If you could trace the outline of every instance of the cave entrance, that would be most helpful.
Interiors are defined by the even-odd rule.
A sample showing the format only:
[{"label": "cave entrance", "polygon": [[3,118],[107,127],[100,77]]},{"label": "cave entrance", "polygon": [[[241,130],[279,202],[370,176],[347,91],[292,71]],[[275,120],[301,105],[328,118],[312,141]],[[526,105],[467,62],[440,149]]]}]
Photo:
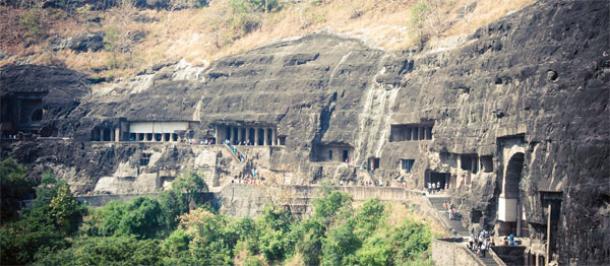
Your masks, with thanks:
[{"label": "cave entrance", "polygon": [[[563,199],[563,193],[559,191],[539,191],[540,195],[540,201],[542,205],[543,209],[543,213],[546,219],[546,226],[545,231],[543,234],[547,244],[546,256],[545,257],[549,259],[553,258],[553,254],[556,254],[558,247],[557,242],[558,236],[557,238],[558,229],[560,225],[559,222],[561,215],[561,203]],[[606,203],[601,205],[608,205],[608,198],[606,198]]]},{"label": "cave entrance", "polygon": [[43,116],[43,111],[42,109],[38,109],[34,111],[31,116],[31,120],[33,123],[40,122],[42,120]]},{"label": "cave entrance", "polygon": [[250,128],[248,131],[248,145],[254,145],[255,134],[255,130],[254,128]]},{"label": "cave entrance", "polygon": [[433,187],[440,190],[449,189],[450,187],[451,176],[450,173],[447,173],[431,171],[427,170],[426,172],[425,179],[425,188],[430,189]]},{"label": "cave entrance", "polygon": [[380,158],[376,157],[370,157],[369,160],[369,168],[372,172],[373,171],[377,169],[380,168]]},{"label": "cave entrance", "polygon": [[104,128],[102,131],[102,141],[111,141],[112,137],[112,135],[111,137],[112,132],[110,128]]},{"label": "cave entrance", "polygon": [[264,139],[265,130],[261,128],[259,128],[257,134],[258,132],[256,143],[257,145],[261,146],[265,144],[265,137]]},{"label": "cave entrance", "polygon": [[522,174],[524,166],[524,153],[520,152],[517,152],[510,157],[506,166],[500,186],[501,190],[498,198],[497,217],[497,232],[501,235],[508,235],[513,233],[517,236],[523,236],[527,235],[526,225],[524,227],[524,214],[521,199],[521,194],[520,183],[522,178]]}]

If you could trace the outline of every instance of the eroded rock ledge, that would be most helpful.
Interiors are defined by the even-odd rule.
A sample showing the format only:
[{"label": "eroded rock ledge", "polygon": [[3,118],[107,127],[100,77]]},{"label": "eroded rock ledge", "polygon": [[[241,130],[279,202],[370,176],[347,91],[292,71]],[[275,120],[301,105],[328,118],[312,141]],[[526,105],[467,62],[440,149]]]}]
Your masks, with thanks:
[{"label": "eroded rock ledge", "polygon": [[[159,66],[119,83],[92,88],[86,76],[66,69],[29,65],[4,67],[0,74],[2,105],[2,157],[12,156],[32,166],[32,177],[48,168],[69,181],[78,193],[123,193],[159,191],[184,169],[200,171],[212,188],[220,189],[224,184],[254,177],[268,185],[317,183],[326,178],[338,185],[398,186],[422,190],[433,182],[448,190],[466,215],[465,223],[493,223],[501,234],[516,232],[534,240],[545,240],[549,203],[552,209],[553,249],[562,263],[601,264],[610,260],[609,206],[610,113],[608,109],[610,68],[607,1],[542,1],[475,32],[460,48],[436,53],[390,53],[365,47],[361,42],[321,33],[290,41],[278,43],[198,67],[182,62]],[[228,138],[240,153],[234,154],[224,145],[207,145],[202,143],[222,143]]]}]

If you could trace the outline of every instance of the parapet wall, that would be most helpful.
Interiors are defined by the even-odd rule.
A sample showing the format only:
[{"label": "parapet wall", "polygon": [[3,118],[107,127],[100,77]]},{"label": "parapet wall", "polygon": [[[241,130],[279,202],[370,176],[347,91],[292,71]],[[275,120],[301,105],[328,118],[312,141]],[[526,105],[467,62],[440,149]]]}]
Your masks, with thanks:
[{"label": "parapet wall", "polygon": [[[324,188],[320,186],[284,186],[270,187],[261,185],[235,184],[231,184],[224,187],[220,193],[216,194],[222,207],[221,212],[237,216],[254,216],[260,213],[266,204],[282,205],[301,214],[310,212],[310,208],[311,202],[320,196]],[[383,201],[414,202],[412,203],[423,204],[424,198],[422,192],[393,187],[330,187],[331,189],[346,193],[352,196],[353,201],[363,201],[374,198]]]},{"label": "parapet wall", "polygon": [[476,259],[473,255],[468,252],[462,244],[452,242],[440,239],[436,239],[432,241],[432,258],[435,265],[452,266],[474,265],[478,265],[483,266],[480,260]]}]

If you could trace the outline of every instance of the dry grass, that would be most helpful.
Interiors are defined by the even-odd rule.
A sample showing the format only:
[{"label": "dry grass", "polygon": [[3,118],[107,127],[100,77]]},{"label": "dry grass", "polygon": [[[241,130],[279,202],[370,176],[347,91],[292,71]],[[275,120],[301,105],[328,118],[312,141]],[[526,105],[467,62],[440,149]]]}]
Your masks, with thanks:
[{"label": "dry grass", "polygon": [[[326,31],[360,39],[371,46],[386,50],[400,50],[414,46],[419,38],[410,21],[412,15],[411,8],[418,0],[344,0],[324,1],[320,4],[314,4],[310,1],[294,4],[286,4],[279,12],[254,14],[252,18],[259,21],[261,26],[253,32],[245,34],[236,31],[232,23],[233,13],[228,4],[228,0],[217,0],[207,8],[173,11],[131,10],[127,12],[115,9],[101,13],[84,11],[72,16],[50,15],[48,10],[44,10],[46,35],[66,37],[84,32],[105,31],[119,28],[122,34],[137,31],[147,31],[147,37],[140,43],[132,44],[132,52],[118,55],[119,65],[98,75],[123,77],[130,75],[143,68],[162,61],[185,59],[194,64],[204,64],[224,56],[235,54],[284,39],[321,31]],[[447,39],[472,33],[477,29],[533,2],[533,0],[425,0],[428,5],[433,7],[427,16],[426,25],[432,33],[428,46],[432,49]],[[71,68],[90,73],[92,68],[108,66],[114,53],[110,51],[91,53],[57,52],[49,51],[47,41],[41,40],[27,45],[23,37],[25,30],[19,23],[19,18],[27,11],[3,8],[0,17],[0,49],[12,55],[0,61],[0,65],[21,61],[43,64],[62,63]],[[158,20],[151,23],[140,23],[133,20],[136,15],[145,16]],[[86,22],[86,18],[98,15],[104,19],[101,25]],[[462,16],[465,7],[473,6],[476,1],[476,7]]]},{"label": "dry grass", "polygon": [[386,212],[390,214],[387,218],[387,224],[393,227],[399,226],[404,223],[405,220],[415,221],[419,221],[429,226],[433,237],[437,237],[444,236],[448,234],[447,230],[436,220],[434,218],[426,216],[425,214],[416,210],[410,209],[405,206],[405,204],[396,202],[387,202],[386,205],[387,210]]}]

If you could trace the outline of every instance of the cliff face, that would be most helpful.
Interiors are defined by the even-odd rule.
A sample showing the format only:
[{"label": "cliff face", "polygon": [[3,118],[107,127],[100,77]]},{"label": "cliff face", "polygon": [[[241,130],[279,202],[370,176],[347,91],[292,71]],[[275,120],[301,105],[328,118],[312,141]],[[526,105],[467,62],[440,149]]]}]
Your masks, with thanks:
[{"label": "cliff face", "polygon": [[[36,172],[51,167],[70,180],[78,192],[142,192],[161,189],[166,181],[185,169],[201,171],[213,186],[221,186],[248,170],[223,148],[183,144],[119,143],[90,143],[93,130],[98,127],[121,128],[125,121],[164,121],[191,120],[200,122],[193,128],[196,139],[214,133],[218,126],[263,126],[277,129],[276,134],[286,136],[286,145],[267,147],[242,147],[268,181],[286,184],[303,184],[319,178],[331,179],[338,183],[398,185],[421,189],[431,182],[441,182],[461,203],[469,222],[485,221],[496,225],[499,231],[522,230],[533,239],[545,239],[549,202],[552,206],[555,250],[563,264],[575,259],[579,264],[600,264],[610,260],[610,193],[610,111],[608,107],[610,83],[609,4],[604,1],[548,1],[535,4],[477,31],[457,47],[442,51],[389,53],[369,48],[357,41],[326,34],[318,34],[270,45],[239,55],[221,59],[206,67],[191,66],[184,62],[156,66],[128,80],[95,90],[85,96],[71,94],[80,102],[74,110],[47,118],[57,123],[57,136],[73,137],[65,142],[4,142],[2,153],[35,165]],[[3,92],[27,87],[13,80],[40,80],[30,72],[45,67],[12,67],[3,69],[0,83]],[[79,74],[73,73],[61,84],[43,86],[51,94],[66,87],[89,86]],[[501,205],[517,199],[521,220],[515,224],[499,218],[505,211]],[[348,153],[347,163],[329,158],[334,148]],[[53,70],[44,77],[61,77],[66,70]]]},{"label": "cliff face", "polygon": [[[562,258],[579,258],[581,263],[601,263],[608,260],[608,192],[610,188],[609,149],[610,113],[608,109],[610,70],[608,23],[608,4],[601,1],[574,1],[557,3],[539,3],[477,31],[463,47],[447,52],[418,56],[414,60],[414,70],[402,77],[402,84],[392,108],[391,123],[414,123],[426,118],[434,120],[434,139],[425,146],[395,142],[385,143],[381,159],[389,162],[387,168],[397,165],[400,157],[412,152],[419,153],[416,157],[423,163],[420,167],[440,172],[448,172],[455,181],[455,194],[461,194],[469,204],[492,220],[497,197],[511,175],[510,160],[513,155],[523,154],[520,187],[526,219],[530,224],[546,225],[541,195],[549,191],[562,192],[560,232],[558,243]],[[493,156],[494,166],[491,173],[466,171],[451,157],[469,158],[463,155]]]}]

